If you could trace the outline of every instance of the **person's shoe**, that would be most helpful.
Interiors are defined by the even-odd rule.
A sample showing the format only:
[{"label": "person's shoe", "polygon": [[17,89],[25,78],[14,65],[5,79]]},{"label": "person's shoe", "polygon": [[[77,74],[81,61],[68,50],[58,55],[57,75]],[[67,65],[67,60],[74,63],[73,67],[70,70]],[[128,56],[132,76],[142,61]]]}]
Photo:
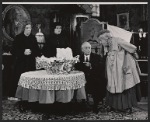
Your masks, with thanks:
[{"label": "person's shoe", "polygon": [[108,106],[107,108],[107,112],[113,112],[111,111],[116,112],[117,112],[117,110],[113,108]]},{"label": "person's shoe", "polygon": [[20,103],[20,100],[18,104],[19,106],[19,111],[23,113],[27,112],[27,107],[23,104],[22,100]]},{"label": "person's shoe", "polygon": [[8,97],[8,100],[14,101],[18,101],[20,99],[13,97]]},{"label": "person's shoe", "polygon": [[25,107],[21,106],[19,106],[19,111],[22,113],[26,113],[27,111],[27,109]]},{"label": "person's shoe", "polygon": [[128,108],[128,110],[127,108],[125,112],[128,114],[132,114],[133,110],[132,112],[132,108]]},{"label": "person's shoe", "polygon": [[90,111],[90,109],[91,109],[89,104],[88,101],[84,101],[84,99],[81,104],[82,110],[86,111]]},{"label": "person's shoe", "polygon": [[42,120],[48,120],[49,119],[49,115],[47,114],[43,114],[42,116]]},{"label": "person's shoe", "polygon": [[98,106],[95,105],[93,108],[93,112],[97,114],[98,114],[99,111]]},{"label": "person's shoe", "polygon": [[19,99],[17,98],[12,99],[15,101],[19,101]]},{"label": "person's shoe", "polygon": [[12,100],[14,98],[12,97],[8,97],[8,100]]},{"label": "person's shoe", "polygon": [[99,108],[101,113],[107,112],[106,111],[105,107],[100,107],[102,108]]}]

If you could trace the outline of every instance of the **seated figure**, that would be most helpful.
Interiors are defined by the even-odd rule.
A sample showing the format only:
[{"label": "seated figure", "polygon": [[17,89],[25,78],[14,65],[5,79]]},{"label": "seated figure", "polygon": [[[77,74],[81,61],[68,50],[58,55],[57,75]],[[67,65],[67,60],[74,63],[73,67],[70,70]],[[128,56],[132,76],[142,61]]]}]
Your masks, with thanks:
[{"label": "seated figure", "polygon": [[91,94],[93,98],[94,103],[93,110],[94,112],[98,113],[98,103],[103,100],[103,99],[105,96],[106,82],[104,72],[105,74],[105,62],[103,58],[99,55],[92,53],[91,52],[91,46],[89,42],[84,42],[81,47],[82,49],[83,54],[80,55],[79,60],[79,61],[75,66],[76,69],[84,72],[85,73],[85,77],[87,82],[85,87],[86,91],[87,94]]}]

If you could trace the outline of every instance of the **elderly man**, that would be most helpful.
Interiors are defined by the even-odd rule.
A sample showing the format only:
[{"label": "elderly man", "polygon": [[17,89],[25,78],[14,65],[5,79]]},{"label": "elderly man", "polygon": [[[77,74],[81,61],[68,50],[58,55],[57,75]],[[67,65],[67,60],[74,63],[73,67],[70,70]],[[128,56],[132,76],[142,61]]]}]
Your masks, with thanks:
[{"label": "elderly man", "polygon": [[105,95],[106,82],[104,72],[105,74],[105,64],[103,58],[99,55],[92,53],[91,52],[91,47],[90,43],[86,42],[84,42],[81,47],[82,49],[83,54],[81,54],[79,60],[81,61],[75,65],[76,69],[83,71],[85,74],[85,75],[87,82],[85,87],[87,95],[88,94],[92,94],[92,95],[94,102],[93,111],[96,113],[98,113],[98,103],[104,99]]}]

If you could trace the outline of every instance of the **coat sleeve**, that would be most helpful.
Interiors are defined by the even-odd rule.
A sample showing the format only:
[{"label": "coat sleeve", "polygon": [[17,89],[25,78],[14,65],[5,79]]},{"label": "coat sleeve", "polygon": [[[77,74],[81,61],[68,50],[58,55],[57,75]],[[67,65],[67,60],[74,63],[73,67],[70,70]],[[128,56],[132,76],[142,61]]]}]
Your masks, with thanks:
[{"label": "coat sleeve", "polygon": [[20,43],[20,37],[18,36],[16,36],[14,40],[12,48],[12,52],[11,53],[16,57],[20,57],[24,56],[24,52],[25,50],[22,45],[22,43]]},{"label": "coat sleeve", "polygon": [[132,44],[127,42],[122,39],[118,38],[116,38],[116,40],[118,44],[118,46],[122,47],[123,49],[130,53],[134,53],[137,49],[137,47]]},{"label": "coat sleeve", "polygon": [[39,49],[37,41],[35,37],[33,37],[33,54],[36,58],[36,56],[41,56],[40,49]]}]

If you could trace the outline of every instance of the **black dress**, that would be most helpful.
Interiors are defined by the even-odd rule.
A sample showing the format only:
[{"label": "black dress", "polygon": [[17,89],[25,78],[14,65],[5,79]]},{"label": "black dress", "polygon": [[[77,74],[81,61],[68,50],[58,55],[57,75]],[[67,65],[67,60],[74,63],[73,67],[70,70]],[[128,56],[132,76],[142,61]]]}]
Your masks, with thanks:
[{"label": "black dress", "polygon": [[[14,60],[13,64],[13,68],[12,72],[13,72],[12,78],[11,87],[9,95],[10,97],[14,97],[15,95],[15,94],[17,87],[19,79],[21,74],[28,71],[32,71],[36,69],[35,64],[35,57],[40,56],[40,52],[39,49],[35,36],[34,37],[31,33],[29,36],[25,36],[24,33],[22,33],[16,36],[14,41],[13,44],[12,53]],[[24,53],[25,49],[29,49],[31,50],[31,54],[29,55],[24,55]]]},{"label": "black dress", "polygon": [[67,36],[63,34],[57,34],[59,35],[53,34],[49,39],[49,41],[48,39],[43,49],[43,54],[44,56],[49,58],[50,57],[56,57],[56,48],[65,48],[69,46],[68,41],[69,43]]}]

